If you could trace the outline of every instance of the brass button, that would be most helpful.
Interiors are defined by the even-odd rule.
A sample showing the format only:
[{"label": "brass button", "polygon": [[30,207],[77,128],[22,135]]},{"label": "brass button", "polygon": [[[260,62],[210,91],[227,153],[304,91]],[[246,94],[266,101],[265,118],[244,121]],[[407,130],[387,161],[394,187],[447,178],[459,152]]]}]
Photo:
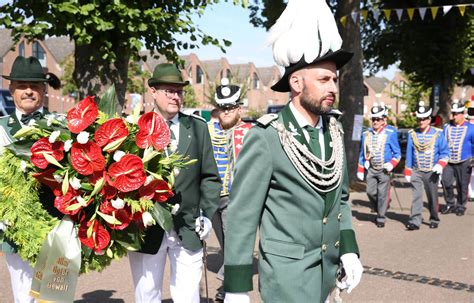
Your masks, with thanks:
[{"label": "brass button", "polygon": [[336,247],[334,248],[339,248],[340,244],[340,242],[338,241],[336,241],[334,246]]},{"label": "brass button", "polygon": [[323,224],[326,224],[328,222],[328,218],[326,217],[324,217],[323,220]]},{"label": "brass button", "polygon": [[339,213],[337,219],[338,217],[338,221],[340,221],[342,217],[342,213]]},{"label": "brass button", "polygon": [[327,248],[327,246],[328,245],[324,244],[322,246],[322,252],[326,252]]}]

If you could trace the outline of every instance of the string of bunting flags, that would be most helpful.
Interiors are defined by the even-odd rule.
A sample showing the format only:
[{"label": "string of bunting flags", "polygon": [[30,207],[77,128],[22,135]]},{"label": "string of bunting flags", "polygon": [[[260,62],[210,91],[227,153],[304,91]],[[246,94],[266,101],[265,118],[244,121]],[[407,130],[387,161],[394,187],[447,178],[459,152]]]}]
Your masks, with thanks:
[{"label": "string of bunting flags", "polygon": [[355,24],[361,16],[365,20],[367,20],[369,11],[377,22],[382,16],[389,22],[394,11],[400,22],[405,12],[408,16],[409,20],[412,21],[414,17],[416,10],[419,14],[421,20],[424,20],[428,9],[431,13],[432,19],[434,21],[437,16],[439,11],[442,11],[443,16],[447,14],[454,6],[458,9],[461,16],[463,17],[465,13],[467,7],[474,7],[474,3],[472,4],[466,4],[448,5],[438,6],[420,7],[402,8],[380,9],[376,8],[364,9],[357,11],[351,13],[351,14],[343,16],[339,19],[340,23],[345,27],[348,19],[352,19]]}]

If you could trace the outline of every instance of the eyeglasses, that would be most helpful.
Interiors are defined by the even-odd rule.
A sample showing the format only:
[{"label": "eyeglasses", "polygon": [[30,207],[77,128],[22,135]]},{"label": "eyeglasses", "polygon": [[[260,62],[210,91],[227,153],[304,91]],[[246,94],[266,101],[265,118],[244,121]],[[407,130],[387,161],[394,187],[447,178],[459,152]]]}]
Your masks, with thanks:
[{"label": "eyeglasses", "polygon": [[158,89],[163,92],[164,92],[167,97],[170,98],[174,97],[176,94],[178,97],[182,97],[184,94],[184,90],[180,89]]},{"label": "eyeglasses", "polygon": [[423,121],[431,119],[430,117],[426,117],[422,118],[417,118],[417,121]]},{"label": "eyeglasses", "polygon": [[223,108],[222,107],[221,112],[225,112],[232,113],[236,111],[239,107],[240,106],[235,106],[237,107],[229,107]]},{"label": "eyeglasses", "polygon": [[370,119],[374,122],[377,121],[381,121],[384,119],[382,118],[374,118]]}]

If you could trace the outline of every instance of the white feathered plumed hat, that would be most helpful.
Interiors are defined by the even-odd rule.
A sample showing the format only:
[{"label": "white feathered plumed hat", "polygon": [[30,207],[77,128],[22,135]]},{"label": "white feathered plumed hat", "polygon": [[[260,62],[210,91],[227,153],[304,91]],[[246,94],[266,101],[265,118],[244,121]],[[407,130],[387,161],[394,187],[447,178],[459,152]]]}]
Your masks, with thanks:
[{"label": "white feathered plumed hat", "polygon": [[289,76],[294,72],[312,64],[325,61],[331,61],[335,63],[338,69],[348,62],[354,54],[341,49],[342,41],[338,31],[336,22],[332,13],[325,0],[289,0],[287,5],[282,14],[270,30],[267,43],[272,46],[274,59],[277,64],[286,68],[283,77],[271,88],[275,91],[284,92],[290,92],[289,81]]},{"label": "white feathered plumed hat", "polygon": [[418,105],[418,107],[416,111],[416,117],[419,118],[423,118],[430,117],[431,113],[432,113],[432,109],[428,106],[426,106],[424,101],[420,101]]},{"label": "white feathered plumed hat", "polygon": [[226,78],[221,78],[221,85],[216,88],[215,98],[216,102],[219,107],[232,107],[240,104],[240,100],[241,90],[240,86],[229,84],[229,80]]},{"label": "white feathered plumed hat", "polygon": [[451,105],[451,112],[454,113],[461,113],[465,111],[465,107],[463,102],[461,102],[457,99],[454,99]]},{"label": "white feathered plumed hat", "polygon": [[385,104],[384,103],[378,104],[379,103],[374,103],[370,111],[370,115],[369,113],[370,118],[382,118],[386,116],[387,116],[388,110],[385,106]]}]

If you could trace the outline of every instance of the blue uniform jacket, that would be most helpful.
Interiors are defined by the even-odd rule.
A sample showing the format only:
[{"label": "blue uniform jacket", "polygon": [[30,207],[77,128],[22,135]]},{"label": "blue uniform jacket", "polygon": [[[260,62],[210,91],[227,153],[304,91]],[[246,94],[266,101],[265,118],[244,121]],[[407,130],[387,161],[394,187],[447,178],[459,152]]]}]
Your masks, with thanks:
[{"label": "blue uniform jacket", "polygon": [[401,156],[401,151],[397,136],[396,128],[391,126],[387,126],[376,132],[371,128],[364,132],[362,136],[360,153],[359,158],[358,172],[364,172],[364,165],[366,161],[370,161],[370,166],[376,169],[380,170],[383,168],[383,164],[389,162],[395,167],[399,163]]},{"label": "blue uniform jacket", "polygon": [[449,153],[448,144],[441,129],[431,127],[423,134],[419,129],[411,130],[408,137],[407,144],[405,168],[410,170],[413,168],[422,171],[431,171],[435,164],[439,164],[445,167],[449,157]]}]

